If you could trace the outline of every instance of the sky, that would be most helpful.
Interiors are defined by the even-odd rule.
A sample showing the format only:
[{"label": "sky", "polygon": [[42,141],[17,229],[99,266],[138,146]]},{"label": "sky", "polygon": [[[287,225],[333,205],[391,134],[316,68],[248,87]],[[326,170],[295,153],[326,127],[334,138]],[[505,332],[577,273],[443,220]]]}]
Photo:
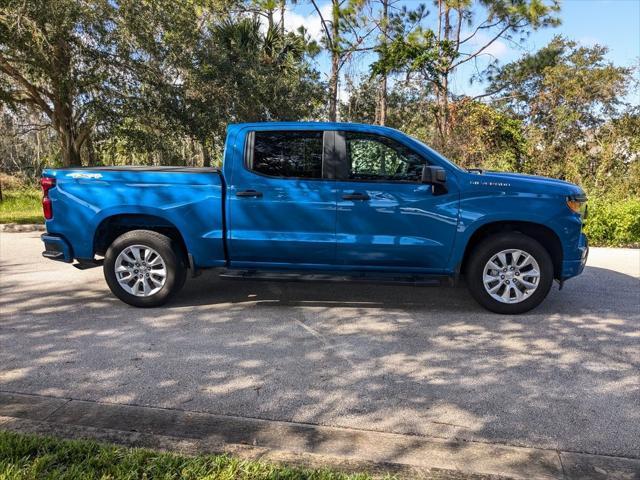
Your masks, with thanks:
[{"label": "sky", "polygon": [[[618,66],[640,66],[640,0],[562,0],[560,16],[562,23],[559,27],[542,29],[531,33],[524,43],[518,45],[505,41],[497,41],[488,49],[488,53],[502,64],[515,60],[524,54],[534,52],[547,44],[553,36],[559,34],[589,47],[597,43],[609,47],[608,59]],[[320,21],[310,1],[299,1],[297,5],[290,7],[285,16],[286,29],[296,29],[301,25],[305,27],[311,37],[319,40],[322,34]],[[487,56],[476,67],[471,61],[458,71],[452,83],[452,91],[456,94],[476,95],[484,91],[483,85],[478,83],[470,84],[469,80],[478,68],[482,68],[491,58]],[[355,77],[368,71],[373,55],[362,55],[342,72]],[[400,2],[399,6],[406,5],[410,10],[423,2],[432,13],[429,18],[433,19],[436,13],[431,0],[409,0]],[[325,77],[329,70],[328,56],[324,53],[315,59],[316,66]],[[330,0],[319,0],[319,5],[326,19],[330,15]],[[627,100],[640,106],[640,92],[630,92]],[[343,99],[347,94],[342,80],[341,95]]]}]

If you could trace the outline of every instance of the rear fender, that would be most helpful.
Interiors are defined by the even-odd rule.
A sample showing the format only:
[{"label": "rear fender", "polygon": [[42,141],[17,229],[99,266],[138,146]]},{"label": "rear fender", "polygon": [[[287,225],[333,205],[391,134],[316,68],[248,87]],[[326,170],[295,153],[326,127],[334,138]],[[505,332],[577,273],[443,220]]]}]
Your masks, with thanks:
[{"label": "rear fender", "polygon": [[[154,228],[175,228],[180,235],[185,247],[187,256],[192,256],[194,264],[201,267],[220,266],[224,265],[224,256],[222,242],[222,226],[219,230],[205,231],[207,222],[202,221],[193,215],[185,214],[184,208],[164,209],[148,206],[132,205],[128,205],[104,209],[95,217],[96,227],[94,236],[100,231],[100,227],[110,219],[121,217],[118,222],[122,222],[126,225]],[[95,238],[92,238],[92,254],[95,254]],[[144,217],[142,222],[136,220],[136,216]],[[196,211],[205,209],[198,209],[194,206],[191,210]],[[157,219],[157,222],[147,220],[148,218]]]}]

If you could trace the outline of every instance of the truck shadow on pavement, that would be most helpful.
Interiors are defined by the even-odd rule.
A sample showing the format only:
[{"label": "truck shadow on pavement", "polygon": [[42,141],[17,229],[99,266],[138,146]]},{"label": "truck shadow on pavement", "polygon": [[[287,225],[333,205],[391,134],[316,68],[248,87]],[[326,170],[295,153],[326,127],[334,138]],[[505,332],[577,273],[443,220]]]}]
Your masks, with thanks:
[{"label": "truck shadow on pavement", "polygon": [[[499,316],[480,309],[463,288],[431,288],[350,284],[298,283],[219,280],[211,272],[189,282],[178,298],[164,308],[144,310],[128,307],[112,297],[96,271],[76,272],[77,281],[56,284],[56,269],[41,272],[40,283],[32,284],[23,278],[22,265],[3,261],[0,333],[0,390],[248,417],[347,427],[461,440],[493,442],[640,458],[640,393],[640,280],[608,269],[589,267],[559,293],[556,285],[541,307],[522,316]],[[394,462],[403,452],[388,452],[381,461]]]},{"label": "truck shadow on pavement", "polygon": [[[259,306],[373,307],[386,308],[425,309],[435,312],[468,313],[487,314],[500,318],[504,317],[487,312],[472,299],[462,281],[458,287],[441,286],[379,285],[374,283],[304,282],[285,281],[231,280],[218,278],[216,271],[204,271],[202,276],[189,280],[181,293],[171,301],[170,306],[199,306],[229,303],[253,303]],[[549,295],[540,306],[525,315],[576,313],[582,312],[640,313],[640,279],[611,270],[595,267],[586,267],[582,275],[565,283],[563,291],[559,291],[558,285],[555,281]],[[631,301],[626,303],[620,301],[626,293]]]}]

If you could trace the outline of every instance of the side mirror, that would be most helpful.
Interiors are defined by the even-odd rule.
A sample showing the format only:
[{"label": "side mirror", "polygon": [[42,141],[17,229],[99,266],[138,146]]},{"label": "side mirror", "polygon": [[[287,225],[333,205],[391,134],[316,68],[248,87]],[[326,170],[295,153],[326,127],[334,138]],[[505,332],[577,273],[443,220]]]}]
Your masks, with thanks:
[{"label": "side mirror", "polygon": [[423,168],[421,181],[423,184],[438,185],[444,185],[446,182],[446,171],[441,167],[437,166],[425,165]]}]

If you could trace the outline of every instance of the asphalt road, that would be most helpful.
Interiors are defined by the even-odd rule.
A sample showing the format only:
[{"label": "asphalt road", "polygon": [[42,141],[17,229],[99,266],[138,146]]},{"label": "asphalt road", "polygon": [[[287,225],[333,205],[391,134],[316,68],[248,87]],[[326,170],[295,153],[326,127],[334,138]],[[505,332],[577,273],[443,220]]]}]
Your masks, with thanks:
[{"label": "asphalt road", "polygon": [[128,307],[110,295],[99,268],[83,271],[42,258],[38,233],[0,233],[0,391],[19,392],[348,427],[640,458],[640,250],[592,249],[585,274],[552,291],[542,306],[527,315],[507,317],[491,314],[478,307],[463,288],[396,287],[353,284],[281,283],[220,280],[211,272],[189,281],[177,300],[162,309],[142,310]]}]

